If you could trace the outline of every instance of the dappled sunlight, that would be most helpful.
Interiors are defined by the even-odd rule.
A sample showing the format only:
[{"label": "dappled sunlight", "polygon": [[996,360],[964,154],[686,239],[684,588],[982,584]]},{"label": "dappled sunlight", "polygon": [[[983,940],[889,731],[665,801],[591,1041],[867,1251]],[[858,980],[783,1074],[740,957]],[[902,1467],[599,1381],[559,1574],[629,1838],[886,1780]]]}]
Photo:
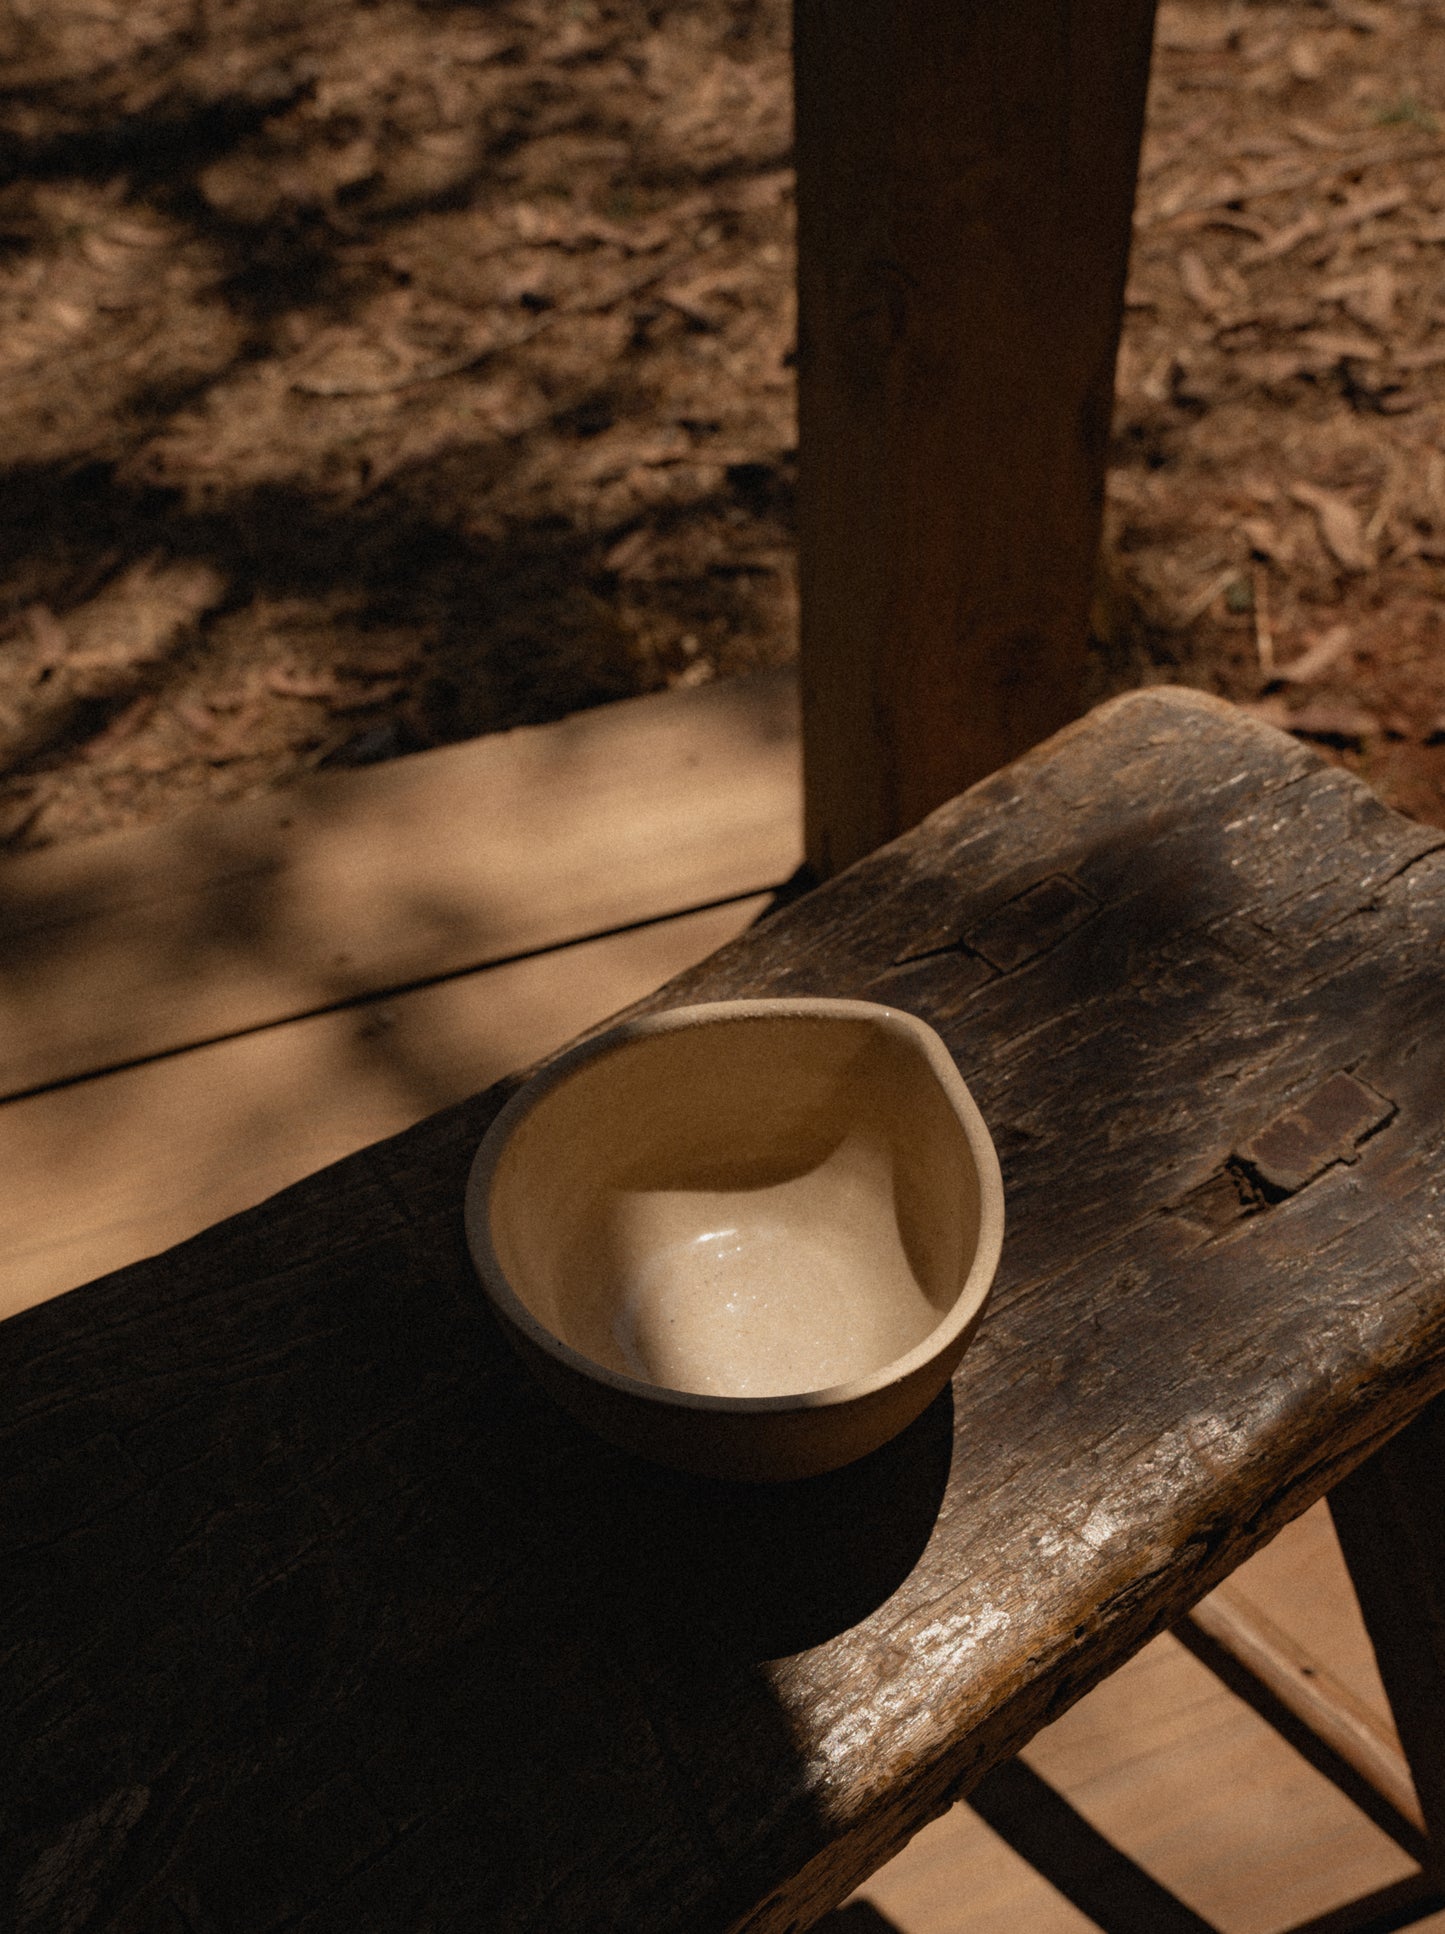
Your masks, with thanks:
[{"label": "dappled sunlight", "polygon": [[343,1155],[484,1087],[636,1000],[740,931],[799,863],[801,844],[796,695],[789,672],[664,695],[358,772],[320,773],[284,794],[196,810],[169,823],[14,857],[0,874],[0,1150],[11,1178],[0,1242],[12,1307],[164,1247]]},{"label": "dappled sunlight", "polygon": [[0,1106],[0,1152],[8,1182],[0,1212],[1,1316],[163,1249],[542,1057],[701,959],[745,928],[767,901],[764,895],[351,1008],[270,1028]]},{"label": "dappled sunlight", "polygon": [[320,773],[284,794],[197,810],[165,824],[13,858],[0,875],[0,1098],[31,1089],[773,886],[789,876],[800,858],[796,693],[790,673],[778,672],[701,691],[665,694],[359,772]]},{"label": "dappled sunlight", "polygon": [[[62,0],[0,26],[11,79],[0,112],[0,389],[7,425],[0,554],[0,840],[23,848],[159,818],[201,798],[246,796],[328,763],[365,764],[631,695],[786,660],[793,642],[790,118],[785,11],[775,4],[641,12],[626,0],[574,6],[300,5],[250,0],[203,11],[147,0],[102,15]],[[172,626],[164,649],[139,637],[154,597],[138,576],[202,571],[221,589]],[[115,615],[104,674],[71,704],[58,663],[94,654],[82,635],[98,610]]]}]

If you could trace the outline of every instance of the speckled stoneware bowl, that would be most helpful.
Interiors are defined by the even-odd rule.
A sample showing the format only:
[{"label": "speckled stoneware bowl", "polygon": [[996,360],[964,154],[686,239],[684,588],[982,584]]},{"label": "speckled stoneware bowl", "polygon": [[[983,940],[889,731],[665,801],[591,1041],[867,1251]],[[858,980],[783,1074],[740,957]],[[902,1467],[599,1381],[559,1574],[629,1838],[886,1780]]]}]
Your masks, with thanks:
[{"label": "speckled stoneware bowl", "polygon": [[706,1475],[763,1480],[798,1478],[842,1466],[882,1445],[921,1413],[949,1378],[982,1314],[1003,1240],[1003,1197],[997,1157],[982,1119],[939,1036],[911,1015],[861,1001],[803,999],[720,1002],[632,1020],[559,1056],[516,1094],[491,1125],[471,1169],[464,1214],[471,1253],[489,1299],[526,1364],[555,1399],[609,1440],[670,1465]]}]

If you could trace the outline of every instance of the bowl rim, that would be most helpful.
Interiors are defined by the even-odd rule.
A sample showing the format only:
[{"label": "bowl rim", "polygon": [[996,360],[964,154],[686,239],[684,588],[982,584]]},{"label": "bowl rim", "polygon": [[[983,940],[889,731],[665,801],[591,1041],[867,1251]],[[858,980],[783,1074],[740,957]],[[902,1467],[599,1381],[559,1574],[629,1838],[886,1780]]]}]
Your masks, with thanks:
[{"label": "bowl rim", "polygon": [[[641,1401],[665,1408],[738,1415],[798,1412],[839,1408],[901,1383],[939,1358],[978,1318],[992,1289],[1004,1235],[1004,1195],[998,1158],[990,1133],[944,1042],[930,1025],[906,1011],[866,1000],[801,996],[725,1000],[692,1004],[626,1019],[565,1049],[535,1073],[505,1103],[484,1134],[469,1171],[464,1198],[464,1226],[471,1257],[483,1291],[507,1322],[547,1356],[572,1372]],[[510,1285],[492,1242],[489,1207],[492,1183],[506,1145],[517,1126],[551,1092],[582,1067],[647,1037],[701,1025],[777,1018],[862,1021],[906,1037],[922,1051],[960,1121],[979,1181],[979,1228],[974,1258],[954,1304],[914,1348],[863,1377],[815,1390],[758,1397],[730,1396],[679,1390],[613,1370],[566,1343],[533,1315]]]}]

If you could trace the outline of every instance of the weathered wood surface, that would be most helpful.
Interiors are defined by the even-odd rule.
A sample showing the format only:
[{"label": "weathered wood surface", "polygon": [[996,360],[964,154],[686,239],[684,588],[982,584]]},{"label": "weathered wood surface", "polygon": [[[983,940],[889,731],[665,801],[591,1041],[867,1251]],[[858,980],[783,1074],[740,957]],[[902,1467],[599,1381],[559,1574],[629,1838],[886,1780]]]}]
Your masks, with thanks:
[{"label": "weathered wood surface", "polygon": [[791,670],[700,689],[659,694],[359,770],[320,773],[287,791],[194,811],[174,821],[6,860],[0,867],[0,1099],[128,1063],[776,886],[801,860],[797,697]]},{"label": "weathered wood surface", "polygon": [[[1412,1871],[1408,1857],[1178,1642],[1177,1627],[1155,1639],[1029,1742],[1022,1759],[1109,1840],[1214,1926],[1239,1934],[1276,1934],[1400,1880]],[[864,1885],[863,1896],[904,1934],[1089,1934],[1078,1912],[962,1803],[931,1823]],[[1267,1621],[1306,1639],[1319,1664],[1389,1729],[1389,1708],[1324,1500],[1292,1522],[1202,1604],[1225,1595],[1256,1624]],[[1426,1924],[1442,1934],[1445,1915]],[[833,1919],[817,1924],[833,1934]]]},{"label": "weathered wood surface", "polygon": [[822,877],[855,860],[1073,717],[1082,707],[1086,622],[1095,576],[1114,373],[1151,43],[1153,0],[988,0],[795,0],[799,325],[799,546],[808,858]]},{"label": "weathered wood surface", "polygon": [[[1196,1934],[1251,1925],[1290,1930],[1290,1934],[1377,1934],[1427,1921],[1433,1928],[1445,1901],[1427,1875],[1400,1882],[1407,1863],[1370,1844],[1372,1819],[1416,1860],[1424,1856],[1424,1832],[1404,1758],[1390,1725],[1382,1688],[1368,1703],[1245,1596],[1267,1559],[1276,1589],[1288,1579],[1292,1628],[1337,1654],[1341,1615],[1354,1605],[1323,1503],[1289,1525],[1281,1538],[1209,1594],[1167,1635],[1160,1636],[1027,1747],[1025,1758],[1004,1761],[957,1807],[867,1883],[866,1896],[894,1917],[879,1919],[899,1934],[964,1934],[1027,1928],[1031,1934],[1082,1927],[1074,1908],[1105,1934]],[[1320,1600],[1319,1565],[1299,1564],[1300,1544],[1332,1548],[1337,1577],[1324,1604]],[[1219,1835],[1222,1792],[1236,1796],[1252,1825]],[[1018,1857],[1000,1887],[999,1850],[980,1838],[975,1815]],[[1186,1647],[1234,1693],[1191,1684]],[[1339,1795],[1320,1812],[1299,1804],[1301,1779],[1316,1808],[1328,1779],[1352,1804]],[[855,1909],[824,1916],[817,1934],[845,1934]],[[1162,1726],[1175,1734],[1173,1781],[1153,1730]],[[1165,1695],[1139,1693],[1140,1674],[1173,1681]],[[1082,1722],[1097,1734],[1083,1753],[1065,1737]],[[1283,1738],[1325,1777],[1314,1781]],[[953,1835],[952,1859],[939,1844],[940,1831]],[[1273,1731],[1249,1723],[1249,1706]]]},{"label": "weathered wood surface", "polygon": [[[1445,1125],[1445,861],[1442,836],[1392,816],[1355,779],[1210,699],[1155,690],[1118,700],[937,814],[914,834],[758,927],[649,1002],[795,991],[865,996],[902,1004],[940,1028],[996,1133],[1012,1215],[996,1302],[950,1393],[889,1450],[834,1478],[758,1492],[672,1478],[595,1445],[531,1391],[484,1313],[465,1264],[458,1204],[466,1166],[507,1085],[363,1153],[169,1255],[22,1314],[0,1328],[0,1468],[5,1469],[5,1706],[21,1748],[3,1761],[4,1859],[30,1928],[445,1929],[783,1930],[804,1925],[1317,1497],[1445,1386],[1445,1239],[1433,1211]],[[1312,1177],[1285,1194],[1263,1171],[1288,1159]]]}]

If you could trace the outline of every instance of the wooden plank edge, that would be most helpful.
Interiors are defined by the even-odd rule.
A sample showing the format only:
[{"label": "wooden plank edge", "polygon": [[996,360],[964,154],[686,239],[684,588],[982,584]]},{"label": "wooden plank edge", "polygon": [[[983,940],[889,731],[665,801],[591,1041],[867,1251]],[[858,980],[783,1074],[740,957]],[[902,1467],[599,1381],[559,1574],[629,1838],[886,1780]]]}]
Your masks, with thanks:
[{"label": "wooden plank edge", "polygon": [[272,791],[187,807],[174,816],[0,859],[0,905],[6,938],[84,922],[122,905],[155,903],[218,881],[243,880],[279,865],[272,843],[298,831],[327,830],[359,819],[370,833],[378,822],[410,821],[438,792],[470,801],[482,793],[484,817],[503,793],[534,795],[554,818],[577,768],[642,758],[661,744],[691,766],[699,747],[739,737],[800,760],[796,667],[785,666],[690,688],[645,694],[592,707],[545,724],[518,727],[360,767],[312,772]]},{"label": "wooden plank edge", "polygon": [[1236,1591],[1225,1585],[1205,1598],[1173,1629],[1183,1645],[1414,1859],[1423,1863],[1428,1845],[1424,1820],[1405,1758],[1385,1724],[1324,1666]]},{"label": "wooden plank edge", "polygon": [[266,1019],[193,1038],[73,1073],[61,1074],[28,1087],[6,1088],[0,1083],[0,1106],[27,1100],[119,1074],[298,1023],[369,1007],[502,968],[518,966],[597,941],[617,938],[678,920],[743,904],[749,900],[785,894],[791,880],[767,879],[722,897],[680,906],[594,931],[585,931],[510,955],[492,957],[411,980],[376,987],[316,1005],[280,1012]]},{"label": "wooden plank edge", "polygon": [[0,1099],[12,1099],[271,1026],[775,889],[801,859],[801,802],[795,677],[785,669],[686,692],[657,694],[357,772],[319,775],[293,789],[0,863]]},{"label": "wooden plank edge", "polygon": [[765,898],[752,896],[441,982],[390,999],[276,1026],[0,1107],[0,1165],[10,1185],[0,1203],[0,1322],[99,1276],[157,1253],[297,1182],[306,1175],[540,1061],[580,1032],[604,1028],[612,1014],[734,939],[768,908]]}]

